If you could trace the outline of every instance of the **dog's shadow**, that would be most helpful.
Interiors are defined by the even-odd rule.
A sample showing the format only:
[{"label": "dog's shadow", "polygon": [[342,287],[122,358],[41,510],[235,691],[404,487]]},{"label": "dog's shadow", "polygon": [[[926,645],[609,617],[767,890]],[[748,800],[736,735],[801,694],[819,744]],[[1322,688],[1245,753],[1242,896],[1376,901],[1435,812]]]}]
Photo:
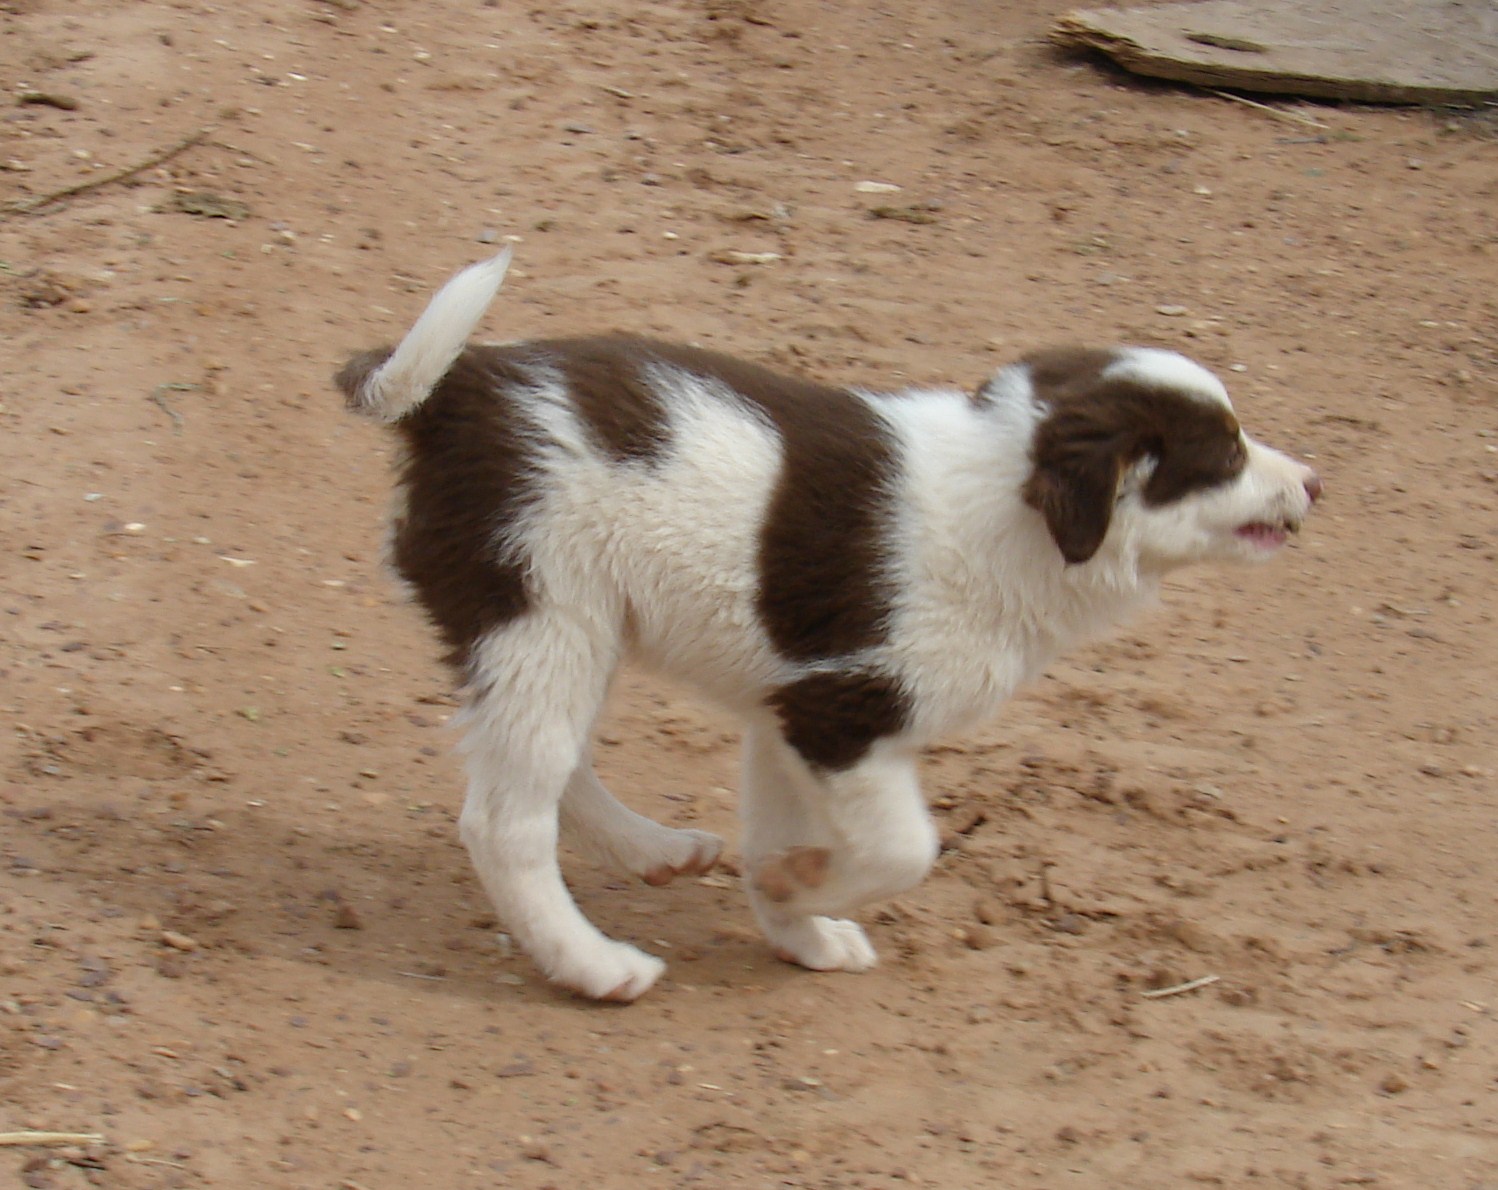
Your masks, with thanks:
[{"label": "dog's shadow", "polygon": [[[3,812],[9,825],[0,835],[0,861],[33,877],[25,886],[33,898],[46,902],[48,883],[59,889],[57,901],[97,905],[104,917],[124,921],[141,946],[141,959],[177,976],[273,960],[330,968],[349,980],[408,985],[428,982],[463,998],[553,1002],[572,998],[549,986],[496,922],[461,844],[453,810],[430,806],[297,817],[293,805],[257,805],[200,814],[156,785],[137,793],[132,808],[100,800],[80,784],[67,780],[28,786]],[[701,988],[772,987],[795,977],[795,970],[772,956],[755,928],[736,879],[721,870],[656,889],[605,871],[564,853],[564,868],[581,908],[604,932],[659,955],[669,963],[668,980]]]}]

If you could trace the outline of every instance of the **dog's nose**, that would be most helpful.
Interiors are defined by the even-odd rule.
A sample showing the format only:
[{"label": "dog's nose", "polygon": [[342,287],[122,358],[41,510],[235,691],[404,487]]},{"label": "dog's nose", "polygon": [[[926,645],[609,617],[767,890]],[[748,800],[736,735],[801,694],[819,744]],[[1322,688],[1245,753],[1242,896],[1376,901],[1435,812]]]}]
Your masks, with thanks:
[{"label": "dog's nose", "polygon": [[1304,482],[1304,488],[1312,504],[1318,501],[1323,492],[1323,482],[1316,473],[1310,472]]}]

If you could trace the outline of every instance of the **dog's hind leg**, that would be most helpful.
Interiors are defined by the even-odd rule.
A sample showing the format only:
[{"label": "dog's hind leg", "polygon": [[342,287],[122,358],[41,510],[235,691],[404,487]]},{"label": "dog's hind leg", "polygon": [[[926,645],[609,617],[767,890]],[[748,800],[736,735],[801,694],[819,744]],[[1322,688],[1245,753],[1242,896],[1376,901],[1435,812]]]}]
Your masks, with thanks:
[{"label": "dog's hind leg", "polygon": [[564,839],[601,864],[635,876],[651,885],[664,885],[679,875],[701,875],[714,867],[722,848],[722,839],[705,831],[669,828],[631,810],[615,799],[594,773],[589,756],[585,755],[566,785],[561,804],[561,825]]},{"label": "dog's hind leg", "polygon": [[875,751],[847,770],[827,774],[812,770],[770,725],[756,725],[746,734],[743,800],[745,831],[746,886],[756,916],[779,957],[816,970],[864,970],[876,964],[876,954],[860,926],[842,916],[868,903],[908,889],[925,877],[937,854],[937,836],[919,787],[914,757],[891,751]]},{"label": "dog's hind leg", "polygon": [[578,909],[562,879],[557,858],[559,810],[565,786],[585,756],[587,737],[602,702],[617,656],[617,641],[578,618],[545,610],[533,611],[494,631],[473,651],[464,740],[469,784],[459,829],[502,924],[551,980],[590,998],[627,1002],[643,994],[665,969],[661,960],[603,935]]}]

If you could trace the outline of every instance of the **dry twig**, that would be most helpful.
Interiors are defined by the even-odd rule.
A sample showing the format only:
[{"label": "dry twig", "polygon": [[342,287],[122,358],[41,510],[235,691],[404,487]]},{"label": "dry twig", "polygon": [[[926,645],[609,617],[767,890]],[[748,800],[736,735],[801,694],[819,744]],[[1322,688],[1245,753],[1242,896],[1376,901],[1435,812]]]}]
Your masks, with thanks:
[{"label": "dry twig", "polygon": [[165,383],[157,387],[148,399],[162,409],[172,421],[174,434],[178,434],[182,432],[184,421],[183,417],[167,403],[164,394],[168,391],[174,391],[183,392],[196,390],[199,386],[191,383]]},{"label": "dry twig", "polygon": [[139,1154],[127,1153],[125,1159],[134,1164],[162,1166],[178,1169],[185,1169],[188,1167],[182,1163],[160,1158],[145,1157]]},{"label": "dry twig", "polygon": [[100,177],[89,179],[81,183],[29,199],[15,201],[0,209],[0,220],[18,214],[29,214],[52,204],[129,178],[165,162],[194,146],[204,139],[211,130],[202,128],[182,140],[125,169]]},{"label": "dry twig", "polygon": [[1143,991],[1140,995],[1144,998],[1157,999],[1193,991],[1220,981],[1220,976],[1213,974],[1209,974],[1183,983],[1162,988]]},{"label": "dry twig", "polygon": [[1328,129],[1332,126],[1313,118],[1279,108],[1228,92],[1209,88],[1210,93],[1219,97],[1254,108],[1280,119],[1319,129]]},{"label": "dry twig", "polygon": [[0,1133],[0,1146],[36,1146],[85,1145],[102,1143],[106,1138],[101,1134],[23,1130]]}]

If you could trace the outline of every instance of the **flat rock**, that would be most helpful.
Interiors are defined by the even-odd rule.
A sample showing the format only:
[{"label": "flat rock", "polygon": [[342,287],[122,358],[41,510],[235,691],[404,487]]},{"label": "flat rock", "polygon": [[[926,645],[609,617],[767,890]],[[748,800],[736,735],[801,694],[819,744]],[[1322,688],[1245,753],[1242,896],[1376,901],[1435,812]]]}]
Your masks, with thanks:
[{"label": "flat rock", "polygon": [[1199,85],[1375,103],[1478,103],[1498,97],[1498,10],[1487,0],[1211,0],[1143,8],[1077,10],[1061,16],[1051,35],[1058,44],[1099,50],[1132,72]]}]

